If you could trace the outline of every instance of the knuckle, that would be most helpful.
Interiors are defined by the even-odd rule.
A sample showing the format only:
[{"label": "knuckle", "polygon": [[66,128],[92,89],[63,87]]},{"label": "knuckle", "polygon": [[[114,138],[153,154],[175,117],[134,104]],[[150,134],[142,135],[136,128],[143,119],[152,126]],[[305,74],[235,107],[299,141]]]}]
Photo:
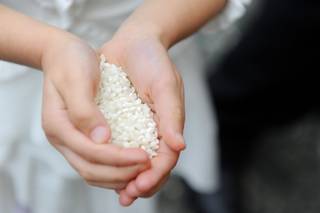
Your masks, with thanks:
[{"label": "knuckle", "polygon": [[138,184],[136,187],[138,192],[139,192],[141,196],[149,192],[149,188],[147,188],[144,186],[142,186]]},{"label": "knuckle", "polygon": [[[76,152],[77,152],[89,163],[96,163],[99,156],[97,155],[95,150],[96,150],[95,146],[94,145],[96,144],[89,144],[88,146],[82,147],[80,148],[82,149],[77,149],[76,147]],[[86,169],[88,168],[83,168]]]},{"label": "knuckle", "polygon": [[134,169],[129,172],[127,172],[120,177],[122,180],[119,180],[123,182],[128,182],[130,181],[137,176],[138,172],[138,168],[136,168]]},{"label": "knuckle", "polygon": [[93,147],[88,147],[85,158],[89,161],[94,163],[99,161],[102,162],[107,163],[107,160],[108,156],[104,149],[100,148],[102,147],[95,146],[91,146]]},{"label": "knuckle", "polygon": [[87,182],[89,183],[93,183],[93,182],[95,178],[94,179],[94,174],[92,172],[89,168],[83,167],[85,168],[80,168],[78,171],[79,175]]},{"label": "knuckle", "polygon": [[125,180],[126,178],[124,176],[120,175],[116,175],[111,178],[111,182],[123,182],[127,180]]},{"label": "knuckle", "polygon": [[83,107],[76,110],[70,110],[73,111],[71,114],[72,119],[80,125],[86,125],[89,120],[94,117],[93,114],[94,116],[93,110],[92,110],[89,108],[83,108]]},{"label": "knuckle", "polygon": [[130,181],[133,177],[132,177],[133,175],[129,173],[123,172],[118,172],[118,173],[112,176],[111,181],[111,182],[115,182],[119,183],[126,182]]}]

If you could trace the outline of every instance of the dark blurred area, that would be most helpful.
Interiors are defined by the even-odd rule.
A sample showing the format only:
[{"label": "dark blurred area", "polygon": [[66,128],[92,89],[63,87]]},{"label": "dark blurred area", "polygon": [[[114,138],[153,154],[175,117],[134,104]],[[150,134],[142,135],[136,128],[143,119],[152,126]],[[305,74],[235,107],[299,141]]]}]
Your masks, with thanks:
[{"label": "dark blurred area", "polygon": [[320,211],[320,139],[320,103],[318,95],[320,88],[318,77],[319,68],[320,26],[320,2],[309,0],[264,0],[259,2],[259,10],[244,27],[242,36],[232,50],[228,52],[224,58],[215,69],[217,69],[209,78],[209,83],[218,117],[221,154],[222,185],[228,187],[221,189],[227,192],[226,201],[231,201],[226,204],[232,213],[302,213],[314,213]]}]

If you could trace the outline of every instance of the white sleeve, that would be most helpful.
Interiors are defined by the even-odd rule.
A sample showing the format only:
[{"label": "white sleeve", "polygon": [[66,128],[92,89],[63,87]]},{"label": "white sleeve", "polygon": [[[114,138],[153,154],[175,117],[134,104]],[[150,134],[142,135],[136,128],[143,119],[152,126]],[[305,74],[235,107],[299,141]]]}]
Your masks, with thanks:
[{"label": "white sleeve", "polygon": [[223,30],[227,28],[244,14],[248,6],[251,2],[251,0],[227,0],[226,6],[225,7],[221,12],[220,14],[219,14],[206,24],[202,30],[208,32],[214,32],[218,30]]}]

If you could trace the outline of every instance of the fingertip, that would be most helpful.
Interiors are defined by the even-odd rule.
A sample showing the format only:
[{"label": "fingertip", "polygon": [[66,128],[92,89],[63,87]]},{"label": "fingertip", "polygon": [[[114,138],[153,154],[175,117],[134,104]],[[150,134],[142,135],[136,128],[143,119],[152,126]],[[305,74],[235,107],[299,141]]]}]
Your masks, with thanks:
[{"label": "fingertip", "polygon": [[127,207],[131,205],[137,198],[134,198],[127,195],[125,191],[122,191],[121,193],[120,191],[119,202],[122,206]]},{"label": "fingertip", "polygon": [[141,192],[142,193],[149,191],[152,188],[153,184],[151,178],[147,178],[141,177],[142,178],[138,178],[136,181],[136,187],[137,191]]},{"label": "fingertip", "polygon": [[164,136],[165,141],[169,146],[169,147],[175,151],[180,152],[184,150],[185,150],[186,146],[183,136],[179,133],[175,133],[170,131],[166,134],[169,136],[165,137]]},{"label": "fingertip", "polygon": [[96,143],[99,144],[107,143],[111,135],[110,129],[105,126],[97,126],[91,131],[90,136],[91,140]]},{"label": "fingertip", "polygon": [[172,146],[171,148],[176,151],[179,152],[180,152],[186,149],[186,144],[185,144],[182,136],[176,136],[176,139],[173,143],[172,141]]},{"label": "fingertip", "polygon": [[131,182],[126,189],[126,192],[129,196],[134,197],[138,197],[140,193],[137,188],[135,184],[135,182]]}]

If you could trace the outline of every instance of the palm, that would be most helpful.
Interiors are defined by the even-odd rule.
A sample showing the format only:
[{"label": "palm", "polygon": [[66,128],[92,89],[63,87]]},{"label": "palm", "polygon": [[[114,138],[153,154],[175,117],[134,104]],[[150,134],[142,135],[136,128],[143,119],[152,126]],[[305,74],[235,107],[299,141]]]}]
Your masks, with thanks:
[{"label": "palm", "polygon": [[152,194],[157,190],[158,186],[162,184],[176,163],[178,158],[179,152],[173,150],[177,150],[181,147],[182,132],[184,121],[183,87],[181,79],[178,73],[168,57],[167,52],[160,44],[151,40],[144,40],[129,44],[125,44],[126,48],[121,48],[122,44],[112,41],[103,46],[101,53],[105,55],[107,59],[110,63],[115,63],[124,68],[142,100],[150,106],[154,113],[154,118],[157,124],[160,141],[160,146],[157,157],[151,160],[151,168],[141,174],[133,181],[128,185],[127,190],[131,187],[138,187],[140,192],[134,197],[143,196],[147,196]]},{"label": "palm", "polygon": [[50,142],[63,154],[66,159],[79,173],[89,184],[106,188],[117,189],[125,187],[129,181],[142,171],[149,167],[149,160],[146,153],[139,149],[123,149],[112,144],[100,143],[108,140],[108,135],[104,134],[102,140],[98,141],[91,137],[92,129],[98,126],[107,128],[106,122],[102,114],[94,101],[94,98],[99,79],[99,62],[94,50],[82,43],[77,43],[68,45],[62,45],[53,51],[48,52],[43,62],[44,76],[43,122],[43,126]]}]

